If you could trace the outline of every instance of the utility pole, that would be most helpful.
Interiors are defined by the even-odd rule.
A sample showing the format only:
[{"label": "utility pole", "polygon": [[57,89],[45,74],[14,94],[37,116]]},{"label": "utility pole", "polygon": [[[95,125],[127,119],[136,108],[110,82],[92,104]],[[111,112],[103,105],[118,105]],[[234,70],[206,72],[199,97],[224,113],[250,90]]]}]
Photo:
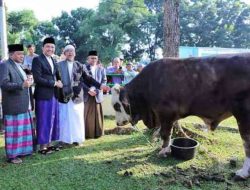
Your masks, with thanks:
[{"label": "utility pole", "polygon": [[0,50],[1,56],[3,59],[7,59],[8,57],[7,40],[7,34],[6,19],[5,4],[4,0],[0,0],[0,42],[1,42],[0,46]]}]

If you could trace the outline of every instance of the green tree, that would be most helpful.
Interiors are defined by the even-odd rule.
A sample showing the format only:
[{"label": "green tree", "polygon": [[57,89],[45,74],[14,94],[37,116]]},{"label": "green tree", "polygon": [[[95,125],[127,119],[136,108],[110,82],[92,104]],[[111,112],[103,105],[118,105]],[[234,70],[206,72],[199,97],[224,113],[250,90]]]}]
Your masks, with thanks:
[{"label": "green tree", "polygon": [[[190,46],[211,47],[215,46],[220,47],[226,47],[249,48],[250,46],[249,42],[250,28],[249,22],[250,18],[250,11],[249,6],[239,0],[213,0],[209,1],[203,0],[181,0],[180,3],[180,33],[181,37],[180,45],[185,46]],[[145,4],[147,5],[148,9],[152,11],[155,15],[157,12],[162,13],[162,4],[163,0],[159,0],[153,1],[145,0]],[[158,30],[159,32],[161,30],[162,26],[160,26]],[[161,21],[164,18],[160,18]],[[162,41],[162,36],[160,36],[160,37]]]},{"label": "green tree", "polygon": [[8,40],[9,43],[16,43],[21,42],[25,44],[32,43],[34,43],[34,38],[35,29],[33,29],[37,26],[38,22],[38,21],[35,16],[33,11],[31,10],[23,10],[21,11],[14,11],[7,14]]},{"label": "green tree", "polygon": [[195,46],[206,47],[249,47],[249,43],[244,39],[248,39],[249,35],[249,20],[250,10],[249,6],[239,0],[213,0],[209,1],[203,0],[183,0],[180,7],[181,42],[181,45]]},{"label": "green tree", "polygon": [[[57,42],[57,54],[60,54],[60,49],[68,43],[76,44],[77,59],[83,62],[86,57],[89,50],[95,49],[99,52],[101,59],[106,63],[123,52],[126,60],[139,60],[145,52],[153,61],[155,58],[155,51],[158,47],[163,48],[163,0],[157,0],[153,1],[147,0],[102,0],[97,10],[79,8],[68,13],[64,12],[58,17],[47,22],[38,22],[32,10],[25,10],[8,13],[7,17],[8,21],[8,39],[9,43],[14,43],[23,42],[24,44],[33,43],[38,45],[37,50],[39,53],[42,40],[45,36],[52,36],[56,38]],[[220,47],[234,47],[249,48],[250,28],[249,22],[250,18],[250,10],[249,6],[239,0],[213,0],[209,1],[203,0],[182,0],[180,3],[180,27],[181,45],[194,46],[211,47],[215,46]]]},{"label": "green tree", "polygon": [[[38,53],[41,53],[42,42],[45,37],[47,36],[51,36],[55,38],[56,40],[59,36],[59,33],[57,28],[52,24],[54,23],[47,21],[43,21],[45,22],[41,22],[33,29],[35,29],[34,36],[35,41],[34,44],[35,44],[37,48],[36,48]],[[58,47],[57,50],[58,52]]]},{"label": "green tree", "polygon": [[99,34],[100,40],[100,44],[103,44],[104,46],[102,51],[106,60],[109,60],[122,52],[125,56],[125,60],[139,60],[143,53],[148,52],[148,42],[151,40],[149,36],[151,36],[151,21],[147,21],[150,17],[150,13],[145,5],[143,0],[129,0],[123,1],[119,0],[105,0],[100,3],[98,11],[96,15],[96,19],[95,23],[99,23],[94,31],[97,31],[96,35],[97,39]]},{"label": "green tree", "polygon": [[165,1],[161,0],[153,0],[155,1],[149,0],[144,0],[145,5],[146,5],[149,10],[150,11],[155,13],[160,12],[164,11],[163,10],[163,2]]},{"label": "green tree", "polygon": [[86,36],[88,32],[90,36],[87,42],[89,44],[88,49],[96,49],[99,53],[102,60],[107,63],[111,61],[111,59],[118,55],[118,54],[122,49],[122,45],[125,44],[125,33],[121,26],[122,25],[120,16],[124,5],[122,0],[117,0],[117,1],[111,0],[105,0],[100,3],[97,11],[90,21],[83,24],[81,30],[84,36]]},{"label": "green tree", "polygon": [[249,42],[250,36],[250,6],[245,4],[241,4],[242,8],[242,10],[238,16],[234,25],[235,30],[232,33],[234,40],[234,47],[245,48],[250,48],[250,40]]},{"label": "green tree", "polygon": [[82,25],[83,25],[88,22],[95,12],[91,9],[79,8],[75,10],[73,10],[69,13],[65,12],[62,12],[61,16],[57,17],[52,20],[53,24],[58,28],[59,37],[58,44],[58,49],[64,48],[63,47],[67,44],[73,44],[76,46],[77,56],[76,58],[81,61],[85,58],[87,54],[87,50],[86,45],[87,47],[87,41],[90,36],[90,32],[86,35],[82,34],[87,32],[82,32]]}]

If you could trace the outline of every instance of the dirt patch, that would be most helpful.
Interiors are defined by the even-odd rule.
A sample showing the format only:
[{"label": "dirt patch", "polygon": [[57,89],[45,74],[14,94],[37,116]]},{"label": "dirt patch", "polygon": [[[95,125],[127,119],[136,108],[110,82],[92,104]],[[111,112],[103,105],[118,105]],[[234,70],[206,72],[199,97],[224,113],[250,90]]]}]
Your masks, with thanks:
[{"label": "dirt patch", "polygon": [[129,135],[136,131],[136,130],[130,127],[116,127],[112,129],[106,129],[104,133],[105,133],[105,135],[115,134],[118,135]]},{"label": "dirt patch", "polygon": [[233,185],[233,182],[229,180],[225,173],[211,173],[202,168],[198,168],[198,167],[192,165],[187,169],[183,169],[178,167],[174,167],[169,171],[165,172],[155,173],[154,175],[158,176],[162,176],[162,179],[159,181],[165,185],[172,183],[180,183],[184,186],[190,189],[194,188],[195,186],[197,187],[201,187],[202,182],[209,182],[207,181],[221,183],[225,183],[228,187]]},{"label": "dirt patch", "polygon": [[173,135],[175,135],[179,137],[195,138],[199,138],[204,140],[210,143],[214,142],[213,141],[205,136],[200,134],[196,132],[191,129],[187,128],[189,127],[184,124],[181,124],[177,122],[176,121],[173,125]]},{"label": "dirt patch", "polygon": [[133,172],[126,170],[123,175],[123,176],[128,177],[133,175]]}]

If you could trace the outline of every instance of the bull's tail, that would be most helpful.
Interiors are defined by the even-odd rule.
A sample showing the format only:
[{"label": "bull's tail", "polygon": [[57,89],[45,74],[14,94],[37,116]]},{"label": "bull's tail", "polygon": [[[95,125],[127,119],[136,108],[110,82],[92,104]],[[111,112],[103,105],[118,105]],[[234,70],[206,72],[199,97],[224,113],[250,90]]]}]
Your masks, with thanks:
[{"label": "bull's tail", "polygon": [[184,137],[189,138],[190,138],[185,132],[182,127],[179,123],[178,121],[175,121],[173,125],[175,129],[181,133]]}]

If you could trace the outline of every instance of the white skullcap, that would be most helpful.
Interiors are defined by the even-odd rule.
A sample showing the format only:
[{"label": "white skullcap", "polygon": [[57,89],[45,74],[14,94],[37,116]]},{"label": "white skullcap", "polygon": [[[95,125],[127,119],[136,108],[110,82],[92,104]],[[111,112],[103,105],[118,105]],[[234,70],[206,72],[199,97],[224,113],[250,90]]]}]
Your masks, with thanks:
[{"label": "white skullcap", "polygon": [[70,45],[65,46],[64,51],[65,52],[68,50],[75,50],[75,47],[74,46],[69,44]]}]

